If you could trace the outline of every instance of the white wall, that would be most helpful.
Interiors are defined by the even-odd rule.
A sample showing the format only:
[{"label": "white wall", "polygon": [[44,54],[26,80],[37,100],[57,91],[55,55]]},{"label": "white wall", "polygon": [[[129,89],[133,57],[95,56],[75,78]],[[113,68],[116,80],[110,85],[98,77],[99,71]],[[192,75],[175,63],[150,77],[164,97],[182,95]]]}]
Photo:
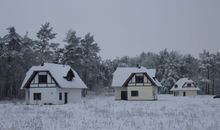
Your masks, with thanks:
[{"label": "white wall", "polygon": [[65,97],[64,96],[66,92],[68,96],[68,103],[73,103],[80,102],[82,97],[82,93],[81,95],[82,89],[78,88],[74,89],[62,88],[63,89],[58,89],[57,94],[58,92],[58,96],[61,91],[62,95],[62,100],[58,100],[59,104],[64,104]]},{"label": "white wall", "polygon": [[[50,88],[30,88],[29,90],[30,96],[28,100],[28,89],[25,90],[25,99],[28,104],[43,104],[47,103],[58,104],[64,104],[64,93],[68,92],[68,103],[73,103],[82,101],[81,100],[81,89],[72,89]],[[34,93],[41,93],[41,100],[38,101],[34,100],[34,96],[33,98]],[[62,100],[59,99],[59,95],[60,91],[62,94]]]},{"label": "white wall", "polygon": [[[30,93],[29,104],[42,104],[47,103],[58,104],[58,100],[59,96],[57,94],[57,88],[30,88],[29,91]],[[33,99],[35,98],[33,97],[34,93],[41,93],[41,100],[38,101]]]}]

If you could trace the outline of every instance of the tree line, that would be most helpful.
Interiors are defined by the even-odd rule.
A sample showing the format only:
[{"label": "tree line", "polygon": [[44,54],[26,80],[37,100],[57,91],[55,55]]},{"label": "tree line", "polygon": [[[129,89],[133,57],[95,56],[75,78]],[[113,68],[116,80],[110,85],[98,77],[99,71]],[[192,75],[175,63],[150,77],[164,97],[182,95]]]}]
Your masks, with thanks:
[{"label": "tree line", "polygon": [[60,48],[60,43],[51,42],[52,39],[56,38],[57,34],[53,31],[53,27],[51,27],[49,22],[41,25],[41,27],[36,34],[37,39],[30,38],[27,33],[23,36],[17,33],[15,27],[7,27],[8,33],[0,38],[0,98],[20,98],[24,96],[24,93],[20,89],[21,84],[29,68],[34,65],[38,65],[45,62],[64,64],[70,65],[80,76],[90,90],[100,93],[105,88],[111,87],[112,74],[118,66],[125,66],[134,67],[137,65],[143,66],[149,69],[154,67],[157,71],[156,76],[163,86],[162,93],[170,93],[169,90],[172,86],[179,78],[186,77],[193,78],[201,89],[201,93],[208,94],[215,94],[220,92],[219,84],[220,82],[220,53],[212,54],[207,51],[201,52],[199,58],[196,58],[190,55],[182,55],[175,51],[169,52],[165,49],[157,54],[152,52],[143,52],[139,55],[135,57],[130,57],[126,56],[109,60],[104,60],[99,56],[100,48],[95,41],[94,36],[89,33],[82,37],[78,36],[76,32],[77,31],[69,30],[64,38],[65,46]]}]

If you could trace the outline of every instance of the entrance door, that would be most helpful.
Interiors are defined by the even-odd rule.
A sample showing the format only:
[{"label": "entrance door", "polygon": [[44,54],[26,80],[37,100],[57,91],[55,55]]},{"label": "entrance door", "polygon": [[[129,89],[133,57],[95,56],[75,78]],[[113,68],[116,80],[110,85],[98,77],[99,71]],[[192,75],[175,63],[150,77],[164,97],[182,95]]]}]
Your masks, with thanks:
[{"label": "entrance door", "polygon": [[183,96],[186,96],[186,94],[187,93],[183,92]]},{"label": "entrance door", "polygon": [[121,91],[121,100],[127,100],[127,91]]},{"label": "entrance door", "polygon": [[67,104],[68,102],[68,93],[65,92],[64,95],[64,104]]}]

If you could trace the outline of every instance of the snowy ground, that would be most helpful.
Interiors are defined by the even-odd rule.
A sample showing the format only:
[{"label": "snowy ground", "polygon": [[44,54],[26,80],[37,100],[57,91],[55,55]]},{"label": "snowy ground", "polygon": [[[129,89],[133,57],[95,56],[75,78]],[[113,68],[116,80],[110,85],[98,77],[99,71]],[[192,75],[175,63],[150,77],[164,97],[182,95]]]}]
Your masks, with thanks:
[{"label": "snowy ground", "polygon": [[160,95],[158,101],[114,101],[113,97],[109,97],[101,96],[97,97],[93,96],[87,97],[82,103],[62,105],[41,106],[35,105],[24,105],[20,103],[5,102],[1,101],[0,104],[0,130],[31,130],[35,129],[38,130],[42,129],[49,130],[69,129],[74,130],[122,130],[189,130],[220,130],[220,99],[214,99],[210,96],[184,97],[174,97],[170,95]]}]

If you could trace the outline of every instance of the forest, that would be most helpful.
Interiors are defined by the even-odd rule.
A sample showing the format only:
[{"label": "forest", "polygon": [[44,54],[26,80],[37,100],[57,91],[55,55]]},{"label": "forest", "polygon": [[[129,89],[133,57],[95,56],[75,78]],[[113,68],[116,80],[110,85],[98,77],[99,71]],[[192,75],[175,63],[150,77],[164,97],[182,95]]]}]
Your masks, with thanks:
[{"label": "forest", "polygon": [[57,34],[53,29],[48,21],[44,24],[42,24],[40,29],[36,34],[36,39],[30,38],[27,32],[24,36],[17,33],[15,27],[7,27],[8,33],[3,36],[0,36],[0,99],[23,98],[24,94],[20,87],[24,77],[29,68],[34,65],[38,65],[45,62],[64,64],[70,65],[80,76],[90,90],[96,92],[97,95],[103,91],[111,88],[111,81],[113,73],[118,66],[123,67],[135,67],[139,65],[143,66],[149,69],[156,68],[156,76],[163,86],[160,93],[170,93],[170,89],[179,78],[188,77],[195,81],[200,89],[201,89],[200,94],[210,94],[212,95],[220,93],[220,53],[210,53],[209,51],[205,50],[200,53],[198,58],[194,57],[190,54],[184,55],[175,50],[169,51],[166,49],[162,50],[158,53],[142,51],[139,55],[132,57],[125,56],[123,57],[113,59],[103,60],[99,53],[101,49],[95,41],[93,34],[88,33],[83,36],[78,36],[75,30],[67,30],[66,36],[63,38],[65,43],[64,47],[60,47],[60,43],[51,42],[52,39],[56,38]]}]

